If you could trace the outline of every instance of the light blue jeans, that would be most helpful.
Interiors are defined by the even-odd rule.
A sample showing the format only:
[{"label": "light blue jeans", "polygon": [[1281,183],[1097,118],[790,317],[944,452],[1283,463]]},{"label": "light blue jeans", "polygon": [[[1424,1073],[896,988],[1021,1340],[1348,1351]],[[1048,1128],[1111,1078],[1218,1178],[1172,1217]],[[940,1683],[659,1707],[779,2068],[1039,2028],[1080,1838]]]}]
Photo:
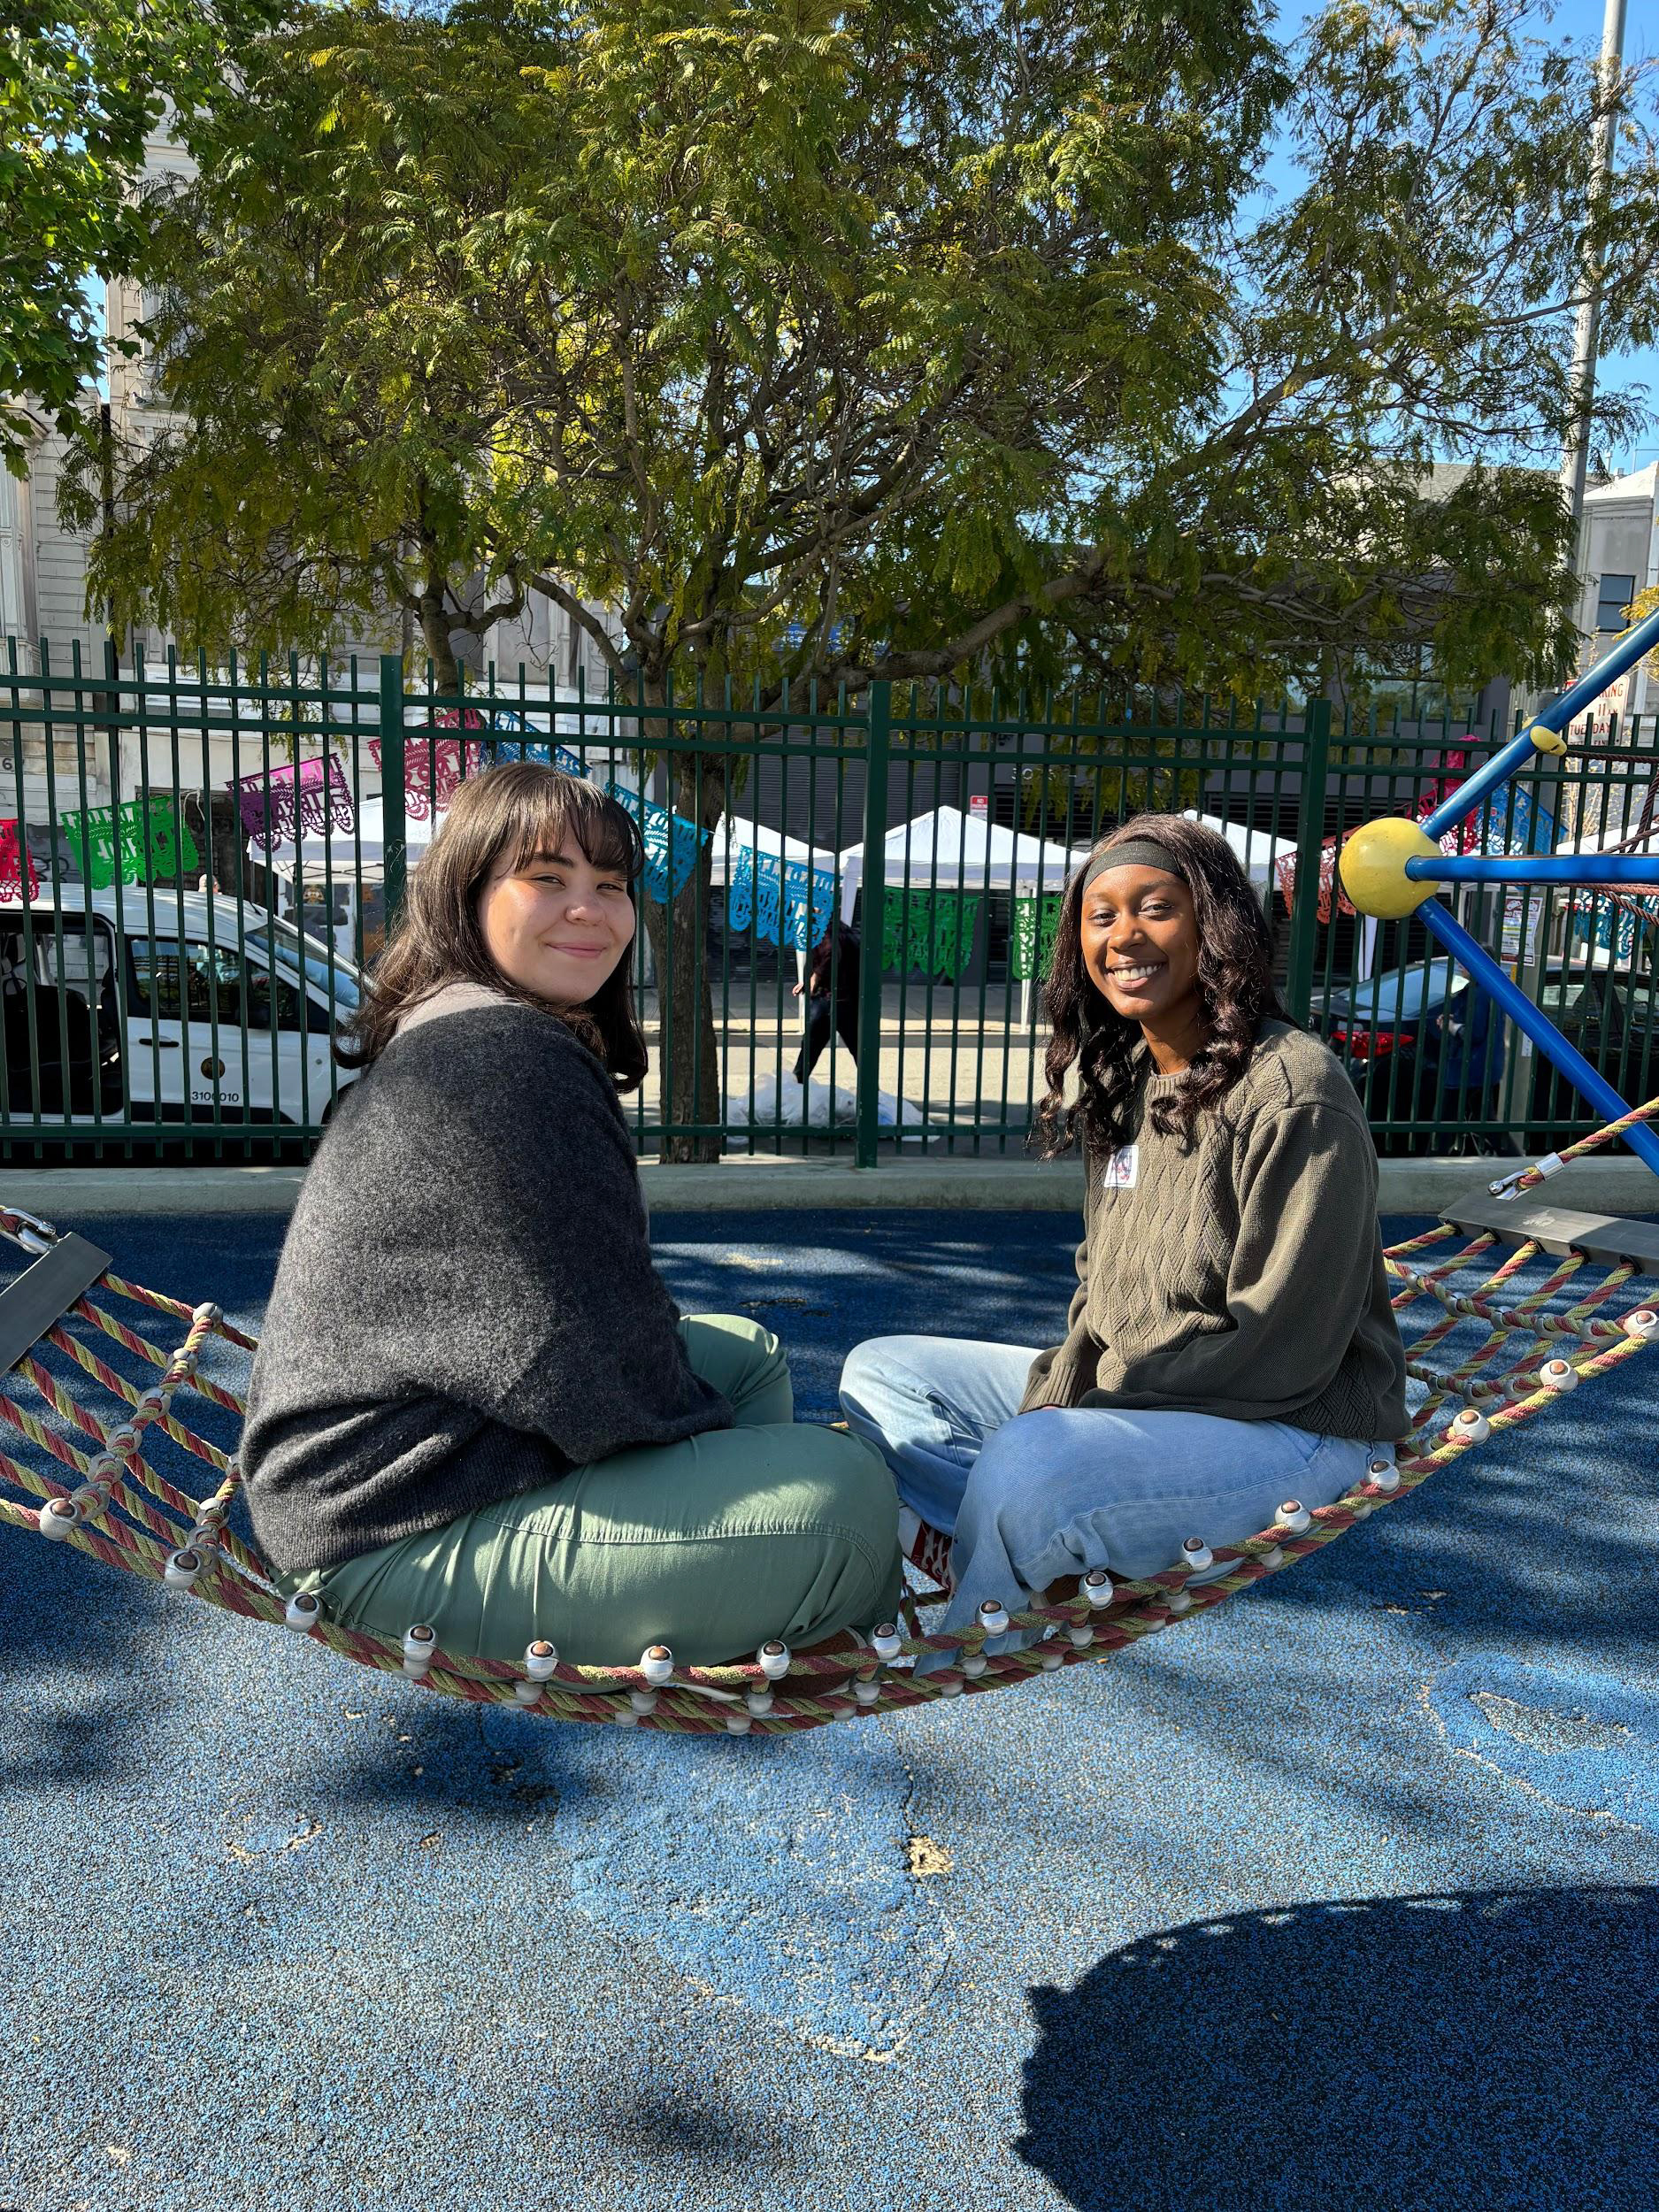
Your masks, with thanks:
[{"label": "light blue jeans", "polygon": [[872,1339],[854,1348],[842,1371],[840,1402],[850,1428],[880,1452],[894,1474],[902,1503],[953,1540],[955,1592],[942,1624],[946,1632],[972,1624],[982,1600],[997,1599],[1011,1609],[1055,1580],[1100,1567],[1135,1578],[1175,1566],[1185,1539],[1196,1534],[1210,1546],[1240,1541],[1272,1524],[1280,1503],[1294,1497],[1310,1508],[1329,1503],[1363,1478],[1371,1457],[1394,1458],[1394,1446],[1325,1437],[1280,1423],[1245,1422],[1182,1411],[1047,1409],[1017,1415],[1035,1352],[995,1343],[911,1335]]}]

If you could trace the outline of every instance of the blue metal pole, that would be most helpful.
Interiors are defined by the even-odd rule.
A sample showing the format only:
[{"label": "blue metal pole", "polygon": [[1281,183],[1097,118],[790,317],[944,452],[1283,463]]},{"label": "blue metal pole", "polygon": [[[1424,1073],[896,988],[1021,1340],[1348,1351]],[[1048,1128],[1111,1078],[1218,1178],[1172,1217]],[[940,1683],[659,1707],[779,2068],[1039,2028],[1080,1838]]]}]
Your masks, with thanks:
[{"label": "blue metal pole", "polygon": [[1591,888],[1600,886],[1631,884],[1659,889],[1659,854],[1605,855],[1587,852],[1526,856],[1429,856],[1409,857],[1405,863],[1406,877],[1417,881],[1566,885]]},{"label": "blue metal pole", "polygon": [[[1499,1009],[1608,1121],[1622,1118],[1631,1109],[1594,1066],[1559,1032],[1552,1022],[1521,992],[1509,976],[1440,902],[1431,899],[1417,910],[1417,917]],[[1624,1141],[1649,1168],[1659,1175],[1659,1130],[1640,1124],[1624,1133]]]},{"label": "blue metal pole", "polygon": [[[1540,710],[1524,731],[1471,776],[1424,820],[1422,827],[1436,840],[1463,819],[1502,781],[1531,763],[1540,750],[1561,751],[1560,734],[1571,721],[1659,642],[1659,611],[1655,611],[1617,640],[1606,657],[1551,705]],[[1541,746],[1532,734],[1537,729],[1551,733],[1552,744]]]},{"label": "blue metal pole", "polygon": [[1659,641],[1659,611],[1655,611],[1617,639],[1606,657],[1558,699],[1534,717],[1534,724],[1561,733],[1574,717],[1589,706],[1609,685],[1636,664]]},{"label": "blue metal pole", "polygon": [[1539,753],[1528,732],[1522,732],[1467,779],[1423,820],[1421,826],[1429,837],[1438,839],[1459,823],[1502,783],[1536,761]]}]

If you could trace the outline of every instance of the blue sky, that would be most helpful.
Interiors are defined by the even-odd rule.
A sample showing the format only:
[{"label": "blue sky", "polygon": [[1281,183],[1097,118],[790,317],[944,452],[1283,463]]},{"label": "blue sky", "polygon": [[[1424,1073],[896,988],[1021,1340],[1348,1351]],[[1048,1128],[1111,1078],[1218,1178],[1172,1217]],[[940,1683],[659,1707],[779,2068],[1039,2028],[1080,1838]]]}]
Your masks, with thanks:
[{"label": "blue sky", "polygon": [[[1535,8],[1532,17],[1540,34],[1600,50],[1604,10],[1603,0],[1559,0],[1559,5]],[[1603,356],[1598,375],[1603,389],[1647,387],[1649,406],[1659,414],[1659,349],[1650,348],[1617,356]],[[1644,0],[1629,0],[1624,42],[1626,65],[1659,54],[1659,15]],[[1654,424],[1630,448],[1617,449],[1607,457],[1617,472],[1644,467],[1659,457],[1659,423]],[[1288,39],[1321,10],[1312,0],[1285,0],[1279,10],[1281,35]],[[1288,157],[1269,164],[1266,182],[1294,189],[1294,172]]]}]

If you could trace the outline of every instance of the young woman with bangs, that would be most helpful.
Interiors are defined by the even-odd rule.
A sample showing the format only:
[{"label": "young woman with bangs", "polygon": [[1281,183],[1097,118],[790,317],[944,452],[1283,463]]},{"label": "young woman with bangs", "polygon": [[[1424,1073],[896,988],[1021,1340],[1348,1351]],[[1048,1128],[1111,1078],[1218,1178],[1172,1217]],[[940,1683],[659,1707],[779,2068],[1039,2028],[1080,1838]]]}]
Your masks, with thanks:
[{"label": "young woman with bangs", "polygon": [[334,1623],[397,1636],[419,1621],[449,1650],[514,1662],[540,1636],[578,1663],[630,1665],[659,1640],[687,1663],[729,1663],[774,1636],[804,1647],[891,1617],[898,1594],[897,1508],[880,1459],[849,1435],[793,1423],[790,1382],[779,1341],[751,1320],[720,1315],[681,1318],[652,1266],[645,1210],[618,1093],[637,1087],[648,1067],[626,972],[643,854],[628,811],[581,780],[528,764],[494,768],[464,784],[419,868],[342,1060],[363,1072],[342,1097],[299,1195],[256,1363],[242,1453],[253,1528],[287,1594],[312,1592]]},{"label": "young woman with bangs", "polygon": [[1325,1047],[1286,1020],[1275,992],[1265,918],[1225,838],[1182,818],[1147,815],[1105,838],[1067,887],[1045,1002],[1053,1029],[1038,1127],[1047,1157],[1080,1143],[1086,1165],[1085,1231],[1064,1341],[1045,1351],[914,1335],[872,1340],[855,1348],[841,1381],[846,1419],[887,1458],[907,1513],[906,1532],[942,1563],[946,1544],[954,1591],[946,1626],[966,1624],[985,1598],[1008,1604],[1096,1567],[1132,1578],[1173,1566],[1187,1537],[1232,1544],[1266,1527],[1287,1496],[1317,1506],[1341,1495],[1406,1430],[1404,1355],[1390,1304],[1377,1218],[1375,1150],[1353,1086]]}]

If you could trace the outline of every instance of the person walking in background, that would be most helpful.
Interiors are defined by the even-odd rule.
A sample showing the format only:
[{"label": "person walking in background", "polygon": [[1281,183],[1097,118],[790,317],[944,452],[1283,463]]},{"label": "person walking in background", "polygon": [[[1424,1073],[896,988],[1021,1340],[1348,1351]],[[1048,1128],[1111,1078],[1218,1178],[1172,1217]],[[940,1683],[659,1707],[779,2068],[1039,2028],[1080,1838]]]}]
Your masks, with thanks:
[{"label": "person walking in background", "polygon": [[[857,934],[846,922],[833,921],[813,950],[806,981],[809,1018],[806,1041],[793,1067],[794,1079],[803,1089],[833,1030],[849,1053],[856,1059],[860,961],[860,941]],[[803,985],[797,982],[791,992],[797,998],[803,995]]]}]

